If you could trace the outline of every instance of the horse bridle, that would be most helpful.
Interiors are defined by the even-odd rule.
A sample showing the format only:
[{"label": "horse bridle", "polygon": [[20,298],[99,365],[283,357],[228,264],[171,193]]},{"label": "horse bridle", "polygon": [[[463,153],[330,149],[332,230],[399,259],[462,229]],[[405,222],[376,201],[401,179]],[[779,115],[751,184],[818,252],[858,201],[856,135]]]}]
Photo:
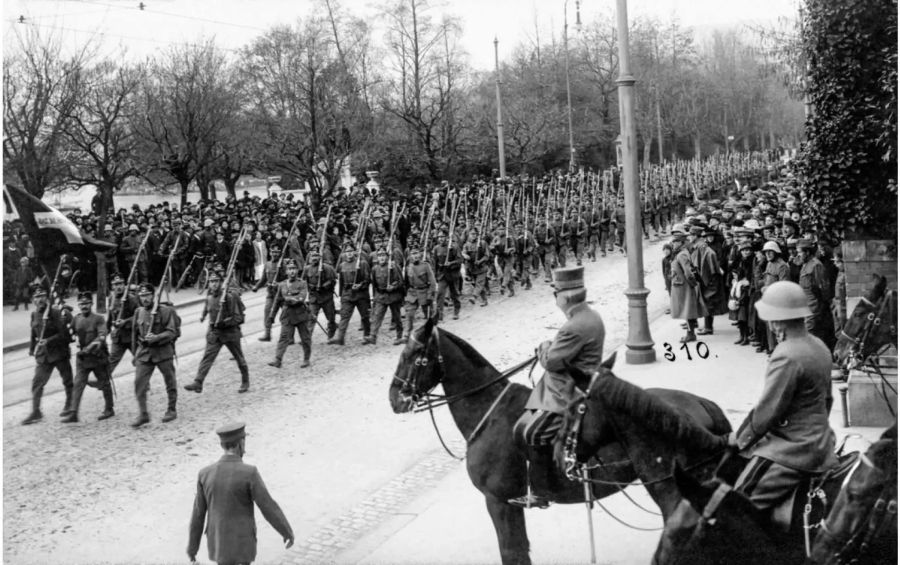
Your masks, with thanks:
[{"label": "horse bridle", "polygon": [[[443,379],[443,357],[440,346],[440,333],[437,326],[434,326],[427,340],[423,343],[416,338],[414,334],[409,335],[409,339],[421,347],[421,352],[414,361],[415,372],[410,379],[401,378],[398,374],[394,373],[393,380],[400,383],[409,390],[408,394],[416,406],[416,411],[422,410],[424,405],[430,405],[432,401],[424,396],[441,400],[447,398],[442,395],[434,395],[430,393]],[[437,344],[437,366],[440,372],[434,385],[422,393],[418,391],[419,372],[428,368],[429,364],[429,347],[433,339]],[[401,392],[405,392],[401,387]]]},{"label": "horse bridle", "polygon": [[[852,564],[857,562],[860,556],[864,554],[870,544],[890,522],[890,517],[897,515],[897,490],[896,485],[889,477],[885,477],[885,483],[879,495],[868,511],[864,526],[851,533],[840,549],[833,553],[837,564]],[[859,459],[853,469],[849,472],[842,488],[846,487],[859,465],[864,464],[869,467],[880,471],[865,454],[860,454]],[[823,521],[820,526],[821,533],[834,542],[841,543],[837,536],[827,529],[826,521]],[[857,547],[855,554],[850,553]]]},{"label": "horse bridle", "polygon": [[[840,335],[851,342],[854,347],[852,355],[847,357],[854,359],[858,365],[865,362],[866,343],[875,328],[880,328],[883,318],[892,312],[887,309],[893,305],[893,291],[885,291],[884,296],[879,300],[880,306],[863,296],[861,300],[872,307],[872,310],[866,315],[867,321],[862,333],[859,337],[850,336],[841,328]],[[895,342],[897,334],[897,328],[895,324],[891,324],[890,331]]]}]

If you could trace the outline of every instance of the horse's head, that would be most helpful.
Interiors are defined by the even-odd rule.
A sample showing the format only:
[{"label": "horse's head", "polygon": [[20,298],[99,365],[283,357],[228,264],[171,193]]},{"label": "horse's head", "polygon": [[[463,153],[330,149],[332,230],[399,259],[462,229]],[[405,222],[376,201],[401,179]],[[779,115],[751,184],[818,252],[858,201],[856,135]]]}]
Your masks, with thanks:
[{"label": "horse's head", "polygon": [[854,562],[888,562],[895,556],[897,538],[897,446],[895,423],[893,438],[885,437],[874,444],[862,455],[846,478],[825,522],[815,540],[810,557],[810,562],[821,565],[835,565]]},{"label": "horse's head", "polygon": [[699,564],[708,563],[748,564],[765,562],[765,550],[772,547],[772,542],[765,528],[762,516],[748,499],[735,491],[726,483],[718,479],[702,484],[676,464],[672,475],[682,499],[667,519],[653,559],[653,565]]},{"label": "horse's head", "polygon": [[605,414],[602,404],[602,399],[596,391],[596,383],[608,375],[612,375],[611,371],[617,355],[613,353],[608,359],[603,362],[595,373],[588,376],[574,367],[569,368],[570,375],[584,392],[569,404],[565,412],[561,432],[564,436],[566,453],[568,457],[574,456],[577,462],[584,463],[603,446],[615,440],[614,432]]},{"label": "horse's head", "polygon": [[389,396],[392,408],[395,413],[410,412],[422,398],[429,393],[440,383],[443,373],[439,331],[433,318],[429,318],[425,324],[412,333],[401,355],[390,386]]},{"label": "horse's head", "polygon": [[897,335],[897,304],[895,291],[886,291],[886,278],[876,275],[876,282],[860,300],[849,317],[838,337],[833,356],[840,364],[864,361],[886,343],[895,343]]}]

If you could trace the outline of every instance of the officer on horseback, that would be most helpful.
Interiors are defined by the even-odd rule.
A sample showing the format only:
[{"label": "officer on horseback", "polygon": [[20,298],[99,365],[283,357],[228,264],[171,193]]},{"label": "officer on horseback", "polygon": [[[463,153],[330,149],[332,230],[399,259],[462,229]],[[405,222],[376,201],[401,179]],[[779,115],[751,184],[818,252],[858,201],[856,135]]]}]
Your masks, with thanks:
[{"label": "officer on horseback", "polygon": [[557,269],[553,271],[553,285],[557,306],[566,314],[567,320],[553,340],[542,342],[537,350],[537,359],[546,372],[536,385],[514,430],[517,439],[524,439],[529,451],[529,475],[531,490],[524,496],[509,500],[510,504],[527,508],[546,508],[550,503],[548,495],[555,490],[556,468],[553,459],[553,441],[562,424],[562,415],[569,403],[574,399],[576,385],[569,371],[574,368],[586,374],[592,374],[602,362],[605,329],[601,316],[586,303],[583,266]]},{"label": "officer on horseback", "polygon": [[831,353],[820,339],[808,333],[804,319],[811,314],[804,291],[798,284],[788,281],[778,281],[770,285],[756,305],[760,317],[768,321],[779,342],[768,363],[763,392],[756,405],[736,432],[732,432],[729,441],[751,459],[735,483],[735,489],[745,494],[761,510],[770,512],[779,506],[806,476],[822,473],[838,463],[834,454],[835,436],[829,424],[829,414],[833,401],[830,376],[831,370]]}]

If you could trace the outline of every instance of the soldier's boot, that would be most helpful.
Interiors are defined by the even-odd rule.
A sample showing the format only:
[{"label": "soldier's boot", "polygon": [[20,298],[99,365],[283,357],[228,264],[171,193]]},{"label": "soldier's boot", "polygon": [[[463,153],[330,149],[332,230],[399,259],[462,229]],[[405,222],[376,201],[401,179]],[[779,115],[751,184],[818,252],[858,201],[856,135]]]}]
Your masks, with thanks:
[{"label": "soldier's boot", "polygon": [[34,392],[32,399],[32,411],[30,415],[24,420],[23,419],[22,425],[29,425],[37,422],[41,420],[43,416],[40,407],[42,392]]},{"label": "soldier's boot", "polygon": [[76,423],[79,421],[78,416],[82,394],[84,389],[81,387],[74,387],[69,405],[69,412],[63,416],[61,423]]},{"label": "soldier's boot", "polygon": [[136,420],[135,420],[130,424],[132,428],[138,428],[150,422],[149,414],[145,410],[139,414]]},{"label": "soldier's boot", "polygon": [[72,410],[72,396],[73,388],[74,387],[70,386],[65,388],[66,401],[63,409],[58,416],[63,417],[68,416]]},{"label": "soldier's boot", "polygon": [[276,368],[280,368],[282,366],[282,362],[280,358],[277,358],[272,361],[268,362],[268,365]]},{"label": "soldier's boot", "polygon": [[338,329],[335,336],[328,340],[327,343],[330,344],[340,345],[344,345],[345,331]]},{"label": "soldier's boot", "polygon": [[511,297],[515,296],[515,292],[514,283],[511,279],[508,284],[509,296]]},{"label": "soldier's boot", "polygon": [[270,327],[266,327],[262,336],[257,339],[262,342],[267,342],[271,341],[271,329]]},{"label": "soldier's boot", "polygon": [[246,393],[249,389],[250,380],[249,371],[249,367],[245,364],[239,365],[239,369],[241,374],[241,384],[238,390],[238,393]]},{"label": "soldier's boot", "polygon": [[301,368],[305,368],[310,366],[311,351],[311,345],[304,343],[302,346],[304,354],[303,360],[300,366]]},{"label": "soldier's boot", "polygon": [[327,328],[327,338],[330,339],[334,336],[336,331],[338,327],[338,325],[332,320],[333,321],[329,321]]},{"label": "soldier's boot", "polygon": [[393,343],[393,345],[398,345],[403,344],[407,341],[406,340],[403,336],[401,331],[397,331],[396,338]]},{"label": "soldier's boot", "polygon": [[366,345],[372,345],[376,344],[377,340],[377,336],[373,335],[368,335],[363,337],[363,344]]},{"label": "soldier's boot", "polygon": [[190,391],[198,393],[202,393],[203,385],[202,381],[194,379],[194,381],[184,386],[184,390]]},{"label": "soldier's boot", "polygon": [[453,318],[455,320],[459,319],[460,309],[460,307],[454,307]]},{"label": "soldier's boot", "polygon": [[176,419],[177,415],[176,406],[177,396],[171,393],[168,398],[168,403],[167,410],[161,420],[164,423],[172,421]]},{"label": "soldier's boot", "polygon": [[113,392],[110,384],[108,382],[106,387],[102,389],[105,406],[103,411],[98,418],[98,422],[110,418],[115,415],[114,410],[114,401]]},{"label": "soldier's boot", "polygon": [[523,508],[546,508],[551,504],[553,492],[557,487],[555,463],[553,457],[553,445],[544,445],[540,446],[529,446],[529,465],[528,470],[529,488],[525,495],[508,500],[509,504]]}]

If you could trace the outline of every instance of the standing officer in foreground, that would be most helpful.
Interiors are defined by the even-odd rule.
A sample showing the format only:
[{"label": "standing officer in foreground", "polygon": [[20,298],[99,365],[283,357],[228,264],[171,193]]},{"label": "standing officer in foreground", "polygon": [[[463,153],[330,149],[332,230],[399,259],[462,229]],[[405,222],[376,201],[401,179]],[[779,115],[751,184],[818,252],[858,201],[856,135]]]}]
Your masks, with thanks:
[{"label": "standing officer in foreground", "polygon": [[40,407],[43,390],[49,380],[54,368],[59,372],[66,394],[66,404],[60,416],[67,416],[70,410],[73,380],[70,358],[70,339],[69,326],[71,319],[68,309],[55,308],[49,304],[47,292],[43,287],[37,287],[33,292],[32,298],[35,308],[31,315],[31,337],[29,354],[35,357],[36,363],[34,376],[32,382],[32,413],[22,422],[23,426],[35,423],[43,419]]},{"label": "standing officer in foreground", "polygon": [[226,347],[235,360],[241,374],[241,384],[237,392],[242,393],[249,391],[249,370],[241,348],[241,325],[244,320],[244,305],[236,288],[221,289],[222,279],[218,272],[212,271],[207,281],[209,286],[208,294],[201,317],[201,324],[209,315],[210,323],[207,333],[205,350],[194,381],[184,386],[185,390],[202,393],[203,383],[222,346]]},{"label": "standing officer in foreground", "polygon": [[245,423],[231,423],[216,429],[224,454],[218,462],[204,468],[199,472],[196,493],[190,522],[187,552],[190,561],[195,562],[207,515],[208,519],[206,530],[209,559],[222,565],[250,564],[256,557],[257,534],[254,513],[254,503],[258,506],[264,517],[283,538],[286,550],[293,545],[294,537],[291,527],[279,506],[270,495],[256,467],[243,463],[242,458],[245,452]]},{"label": "standing officer in foreground", "polygon": [[79,421],[78,414],[82,395],[88,380],[88,375],[93,372],[104,397],[105,407],[98,420],[104,420],[113,416],[113,396],[106,341],[107,332],[105,320],[101,315],[92,312],[93,295],[89,292],[81,292],[78,297],[79,314],[74,317],[73,327],[79,350],[76,356],[76,370],[71,405],[71,411],[61,422],[66,423],[74,423]]},{"label": "standing officer in foreground", "polygon": [[[275,359],[267,364],[277,368],[281,367],[282,359],[288,345],[292,344],[295,327],[299,334],[304,354],[304,358],[300,368],[304,368],[310,366],[311,346],[311,331],[309,323],[310,318],[307,304],[309,297],[307,282],[298,277],[298,267],[294,259],[286,259],[284,263],[287,275],[287,279],[279,283],[272,312],[277,312],[281,307],[281,332],[276,348]],[[271,313],[268,322],[271,327]]]},{"label": "standing officer in foreground", "polygon": [[587,305],[583,266],[553,270],[555,302],[567,319],[553,340],[541,343],[537,350],[537,357],[545,372],[542,378],[535,386],[525,406],[525,412],[514,426],[514,434],[523,437],[528,448],[530,491],[524,496],[509,500],[510,504],[526,508],[546,508],[549,504],[548,495],[556,489],[555,480],[557,473],[553,457],[553,442],[562,424],[562,414],[574,398],[575,382],[569,374],[570,367],[588,374],[595,371],[602,361],[605,327],[600,314]]},{"label": "standing officer in foreground", "polygon": [[176,314],[173,307],[163,304],[157,304],[154,313],[154,286],[148,283],[139,286],[138,297],[141,305],[135,313],[132,328],[132,343],[137,345],[134,356],[135,374],[135,392],[139,408],[139,417],[131,424],[134,429],[150,422],[147,406],[147,396],[149,389],[151,376],[156,368],[160,368],[165,384],[168,402],[162,422],[168,422],[176,419],[177,385],[174,362],[175,350],[174,344],[177,336]]}]

